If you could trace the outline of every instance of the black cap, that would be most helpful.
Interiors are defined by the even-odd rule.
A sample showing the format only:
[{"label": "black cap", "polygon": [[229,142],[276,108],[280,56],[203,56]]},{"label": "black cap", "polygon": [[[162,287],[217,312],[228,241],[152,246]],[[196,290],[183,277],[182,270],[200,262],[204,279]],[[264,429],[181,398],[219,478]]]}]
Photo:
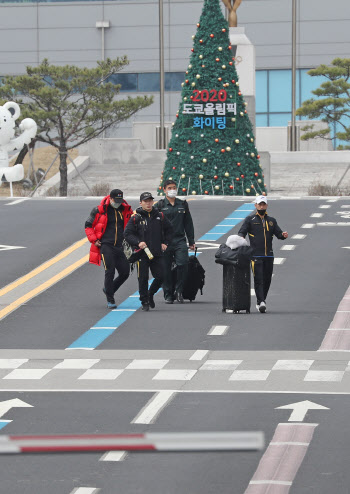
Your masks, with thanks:
[{"label": "black cap", "polygon": [[121,190],[117,189],[113,189],[110,193],[110,197],[117,203],[122,203],[123,201],[123,193]]},{"label": "black cap", "polygon": [[140,202],[144,200],[150,199],[154,199],[154,198],[150,192],[143,192],[140,196]]}]

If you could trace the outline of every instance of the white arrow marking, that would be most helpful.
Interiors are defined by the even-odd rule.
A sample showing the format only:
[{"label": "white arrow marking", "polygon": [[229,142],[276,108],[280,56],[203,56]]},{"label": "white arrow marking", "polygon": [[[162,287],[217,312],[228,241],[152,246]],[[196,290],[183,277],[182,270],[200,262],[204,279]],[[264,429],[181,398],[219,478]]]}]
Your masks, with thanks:
[{"label": "white arrow marking", "polygon": [[3,245],[0,244],[0,251],[11,250],[20,249],[27,248],[25,247],[19,246],[15,246]]},{"label": "white arrow marking", "polygon": [[33,407],[33,406],[21,400],[16,398],[16,399],[7,400],[2,402],[0,402],[0,418],[8,412],[11,408],[16,407]]},{"label": "white arrow marking", "polygon": [[345,246],[347,247],[341,247],[345,249],[350,249],[350,246]]},{"label": "white arrow marking", "polygon": [[307,400],[275,408],[278,409],[292,409],[293,411],[289,417],[288,421],[292,421],[301,422],[304,420],[306,414],[309,409],[325,410],[329,410],[329,408],[323,406]]}]

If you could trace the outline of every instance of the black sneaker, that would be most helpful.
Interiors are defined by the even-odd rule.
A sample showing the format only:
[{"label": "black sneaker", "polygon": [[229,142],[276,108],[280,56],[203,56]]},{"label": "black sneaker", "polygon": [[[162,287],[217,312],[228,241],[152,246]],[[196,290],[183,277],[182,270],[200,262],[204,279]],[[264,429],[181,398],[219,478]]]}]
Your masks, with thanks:
[{"label": "black sneaker", "polygon": [[173,302],[173,299],[169,298],[165,298],[165,303],[168,304],[173,304],[174,300]]},{"label": "black sneaker", "polygon": [[150,293],[149,294],[148,296],[149,306],[152,310],[153,309],[155,308],[154,295]]},{"label": "black sneaker", "polygon": [[176,296],[177,302],[180,303],[184,303],[184,299],[182,293],[180,292],[178,292]]},{"label": "black sneaker", "polygon": [[142,304],[142,311],[149,311],[149,307],[151,307],[147,304]]}]

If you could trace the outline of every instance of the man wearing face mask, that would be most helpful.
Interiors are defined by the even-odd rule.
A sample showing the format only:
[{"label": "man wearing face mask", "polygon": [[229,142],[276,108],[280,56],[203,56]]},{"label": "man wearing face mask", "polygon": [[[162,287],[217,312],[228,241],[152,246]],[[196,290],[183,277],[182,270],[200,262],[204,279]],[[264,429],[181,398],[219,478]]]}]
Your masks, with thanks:
[{"label": "man wearing face mask", "polygon": [[[132,214],[132,208],[123,198],[123,192],[118,189],[113,189],[101,202],[99,206],[94,208],[91,212],[85,224],[85,231],[88,238],[91,243],[90,254],[90,263],[100,265],[102,259],[105,271],[105,280],[103,290],[107,299],[107,308],[112,309],[117,307],[114,297],[114,294],[127,279],[129,277],[130,269],[129,263],[126,258],[123,251],[122,244],[124,237],[124,230]],[[114,280],[115,270],[119,273]]]},{"label": "man wearing face mask", "polygon": [[[176,197],[177,195],[177,189],[175,181],[169,179],[164,182],[163,188],[166,198],[159,200],[155,207],[157,207],[171,223],[173,228],[173,236],[168,248],[163,257],[164,275],[163,287],[165,302],[171,304],[174,302],[174,295],[179,303],[183,303],[184,299],[182,294],[188,271],[188,251],[186,237],[191,250],[195,250],[194,231],[193,223],[187,202]],[[173,278],[171,269],[173,261],[177,266],[177,275],[174,294]]]},{"label": "man wearing face mask", "polygon": [[255,203],[256,213],[248,216],[245,220],[238,233],[239,236],[244,237],[248,234],[250,240],[250,244],[253,249],[251,262],[254,281],[254,286],[257,299],[257,303],[256,307],[259,312],[266,313],[266,299],[270,286],[273,272],[274,256],[272,246],[273,235],[279,239],[284,240],[288,237],[288,233],[281,230],[277,223],[276,219],[267,214],[267,197],[262,195],[256,197]]}]

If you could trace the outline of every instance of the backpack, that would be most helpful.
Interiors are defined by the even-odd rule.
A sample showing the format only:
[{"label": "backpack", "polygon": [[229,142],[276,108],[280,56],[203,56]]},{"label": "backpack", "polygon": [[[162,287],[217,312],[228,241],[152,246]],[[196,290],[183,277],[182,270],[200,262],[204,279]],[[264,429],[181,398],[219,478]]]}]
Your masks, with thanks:
[{"label": "backpack", "polygon": [[191,301],[195,300],[195,299],[199,289],[203,296],[203,289],[205,282],[205,271],[201,264],[196,256],[197,254],[197,248],[194,255],[189,257],[188,269],[188,273],[186,281],[184,285],[183,294],[183,298]]}]

